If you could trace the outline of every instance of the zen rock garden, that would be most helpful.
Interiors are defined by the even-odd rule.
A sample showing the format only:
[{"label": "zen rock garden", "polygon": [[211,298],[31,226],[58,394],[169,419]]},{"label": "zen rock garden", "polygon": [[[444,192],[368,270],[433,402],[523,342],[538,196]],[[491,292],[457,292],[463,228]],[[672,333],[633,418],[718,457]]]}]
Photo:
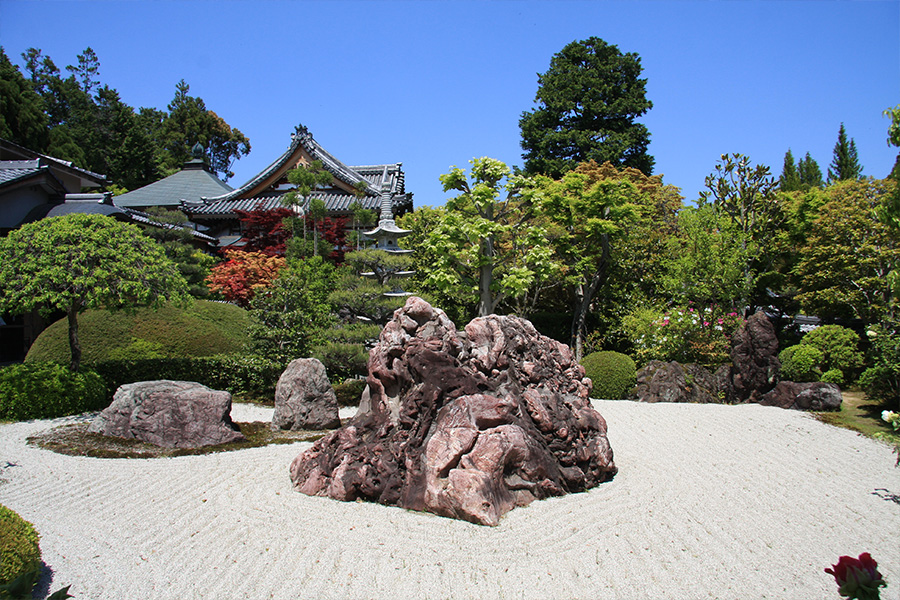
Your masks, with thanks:
[{"label": "zen rock garden", "polygon": [[[590,404],[591,383],[567,346],[538,333],[529,321],[515,317],[493,315],[474,319],[460,332],[442,310],[412,296],[382,331],[369,359],[367,384],[356,416],[341,427],[337,401],[322,362],[310,358],[293,360],[278,380],[271,428],[285,430],[333,430],[293,460],[289,475],[297,491],[344,501],[365,500],[495,526],[506,512],[539,499],[587,490],[614,477],[617,472],[607,434],[607,422]],[[639,371],[631,399],[646,402],[753,403],[803,410],[838,410],[841,392],[834,384],[779,381],[778,344],[772,324],[759,312],[733,337],[732,364],[712,372],[698,365],[652,361]],[[194,448],[244,440],[230,417],[232,395],[189,381],[149,381],[121,386],[112,404],[91,423],[89,432],[143,441],[167,448]]]}]

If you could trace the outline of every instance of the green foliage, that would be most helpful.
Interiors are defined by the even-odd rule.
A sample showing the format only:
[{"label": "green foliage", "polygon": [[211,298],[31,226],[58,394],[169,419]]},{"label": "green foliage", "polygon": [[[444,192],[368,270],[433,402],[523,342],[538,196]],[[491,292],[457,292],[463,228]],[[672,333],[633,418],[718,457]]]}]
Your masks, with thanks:
[{"label": "green foliage", "polygon": [[847,380],[851,379],[853,374],[863,365],[864,356],[858,349],[860,338],[854,331],[837,325],[822,325],[804,335],[800,343],[818,348],[823,355],[819,366],[824,371],[839,370]]},{"label": "green foliage", "polygon": [[730,363],[731,337],[745,322],[736,312],[725,312],[718,306],[699,307],[681,306],[665,310],[653,307],[637,307],[623,318],[622,327],[625,337],[631,342],[636,362],[642,366],[651,360],[674,361],[712,366]]},{"label": "green foliage", "polygon": [[900,325],[894,320],[886,320],[881,324],[875,325],[869,328],[867,335],[872,345],[870,352],[871,367],[865,370],[859,379],[859,385],[870,399],[883,402],[891,407],[900,408]]},{"label": "green foliage", "polygon": [[2,48],[0,48],[0,100],[0,138],[6,139],[32,149],[43,149],[48,141],[47,122],[42,99],[34,90],[31,84],[22,75],[16,66],[12,64]]},{"label": "green foliage", "polygon": [[234,395],[245,399],[271,402],[274,398],[275,386],[286,364],[253,354],[241,354],[200,357],[115,360],[108,360],[89,364],[105,381],[111,394],[123,384],[141,381],[164,379],[194,381],[215,389],[228,391]]},{"label": "green foliage", "polygon": [[646,127],[635,121],[653,106],[646,98],[646,79],[639,78],[642,72],[640,57],[635,53],[621,53],[618,48],[597,37],[570,43],[552,57],[549,69],[538,77],[538,89],[535,99],[537,107],[521,114],[520,125],[526,172],[558,178],[581,162],[592,160],[600,164],[608,161],[618,167],[633,167],[648,175],[652,173],[654,160],[648,153],[649,133]]},{"label": "green foliage", "polygon": [[39,545],[39,537],[32,524],[26,521],[15,512],[0,504],[0,584],[8,584],[24,574],[31,574],[33,578],[28,588],[29,594],[39,572],[41,556]]},{"label": "green foliage", "polygon": [[23,420],[52,418],[101,409],[107,405],[107,390],[104,380],[96,373],[91,371],[73,372],[64,366],[52,363],[14,364],[0,369],[0,419],[11,420]]},{"label": "green foliage", "polygon": [[618,400],[626,397],[636,384],[636,366],[634,361],[627,355],[611,351],[602,351],[587,355],[581,362],[587,376],[592,380],[593,386],[592,396],[596,398]]},{"label": "green foliage", "polygon": [[205,281],[213,265],[217,262],[216,258],[205,253],[192,245],[192,235],[188,230],[189,222],[185,214],[177,210],[170,210],[160,207],[151,207],[147,211],[157,223],[161,223],[164,227],[154,226],[147,226],[143,229],[146,235],[160,243],[167,257],[177,265],[179,271],[188,284],[189,293],[196,298],[206,298],[210,293]]},{"label": "green foliage", "polygon": [[800,189],[800,180],[799,176],[793,155],[790,149],[785,154],[782,173],[779,179],[779,187],[781,191],[792,191]]},{"label": "green foliage", "polygon": [[798,260],[791,273],[800,288],[796,298],[805,314],[814,314],[823,318],[859,318],[867,322],[877,322],[892,306],[892,292],[889,274],[900,261],[900,233],[882,222],[878,213],[885,199],[894,192],[896,184],[893,180],[868,180],[841,181],[831,185],[823,192],[825,201],[808,227],[808,233],[799,253]]},{"label": "green foliage", "polygon": [[826,383],[831,383],[835,384],[839,386],[843,386],[845,381],[843,372],[840,369],[834,368],[824,372],[819,380]]},{"label": "green foliage", "polygon": [[187,284],[157,244],[145,236],[137,226],[119,222],[109,217],[93,214],[71,214],[47,219],[25,225],[0,240],[0,312],[20,314],[36,309],[46,316],[55,311],[66,311],[68,319],[72,369],[77,371],[81,353],[78,337],[77,314],[89,308],[130,309],[147,304],[160,305],[164,300],[187,301]]},{"label": "green foliage", "polygon": [[251,315],[256,323],[251,332],[255,346],[260,353],[285,364],[294,359],[307,356],[311,347],[322,340],[322,332],[334,322],[327,296],[334,287],[335,275],[334,267],[320,256],[290,261],[287,268],[283,269],[269,287],[259,290],[251,302]]},{"label": "green foliage", "polygon": [[[468,293],[469,302],[478,302],[478,316],[492,315],[503,300],[521,298],[537,282],[550,279],[558,270],[543,228],[532,220],[530,212],[516,195],[516,190],[524,184],[518,176],[509,180],[510,170],[500,161],[486,157],[471,160],[471,182],[462,168],[455,168],[440,177],[444,191],[456,190],[460,194],[450,199],[423,243],[426,255],[434,261],[425,267],[426,275],[425,283],[449,294]],[[506,199],[499,199],[503,190],[507,193]]]},{"label": "green foliage", "polygon": [[328,342],[311,348],[311,356],[321,361],[325,366],[330,378],[337,381],[343,380],[367,373],[368,353],[363,345],[357,344],[337,342]]},{"label": "green foliage", "polygon": [[822,374],[820,366],[824,356],[821,350],[815,346],[800,344],[786,348],[779,353],[779,359],[781,363],[781,379],[799,382],[812,382],[819,381]]},{"label": "green foliage", "polygon": [[[87,364],[105,360],[203,356],[241,352],[250,342],[248,331],[251,325],[249,313],[243,309],[227,303],[198,300],[183,308],[168,303],[158,309],[140,308],[129,314],[120,311],[88,310],[79,317],[79,337],[83,351],[83,359]],[[50,361],[65,364],[70,361],[70,351],[67,338],[67,322],[63,319],[54,323],[41,333],[30,348],[25,362]]]},{"label": "green foliage", "polygon": [[844,180],[854,180],[862,177],[862,167],[858,160],[858,155],[855,142],[852,138],[848,140],[845,128],[843,123],[841,123],[838,139],[834,147],[833,154],[833,161],[828,170],[828,183]]},{"label": "green foliage", "polygon": [[[392,255],[382,250],[366,249],[359,251],[347,253],[346,257],[351,266],[340,271],[336,277],[332,292],[328,296],[328,302],[341,314],[351,318],[367,320],[380,325],[386,324],[392,316],[394,311],[405,303],[405,297],[384,295],[397,287],[391,284],[391,271],[399,270],[408,263],[407,257]],[[363,272],[373,273],[374,276],[362,277]]]},{"label": "green foliage", "polygon": [[358,406],[360,402],[362,394],[366,386],[366,381],[362,379],[348,379],[341,383],[333,385],[333,387],[339,406]]}]

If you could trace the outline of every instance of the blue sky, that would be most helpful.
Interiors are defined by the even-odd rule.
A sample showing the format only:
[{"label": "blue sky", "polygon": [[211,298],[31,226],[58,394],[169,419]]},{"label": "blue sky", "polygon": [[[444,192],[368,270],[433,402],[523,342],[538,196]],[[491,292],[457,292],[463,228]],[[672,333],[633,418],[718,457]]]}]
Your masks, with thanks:
[{"label": "blue sky", "polygon": [[693,201],[722,152],[742,152],[779,175],[787,148],[799,159],[808,151],[826,172],[841,122],[856,143],[865,174],[884,178],[890,171],[898,150],[887,147],[885,108],[900,104],[900,0],[814,1],[463,1],[189,1],[185,2],[0,0],[0,41],[10,59],[22,66],[21,53],[30,47],[41,48],[62,70],[90,45],[100,59],[100,82],[115,88],[129,105],[165,108],[182,77],[210,108],[251,139],[252,153],[235,164],[232,186],[243,183],[283,153],[295,125],[303,122],[323,146],[346,164],[403,163],[416,206],[444,203],[438,176],[478,155],[522,165],[518,117],[533,106],[538,73],[547,70],[552,55],[570,42],[596,36],[640,56],[653,109],[641,119],[649,128],[656,171]]}]

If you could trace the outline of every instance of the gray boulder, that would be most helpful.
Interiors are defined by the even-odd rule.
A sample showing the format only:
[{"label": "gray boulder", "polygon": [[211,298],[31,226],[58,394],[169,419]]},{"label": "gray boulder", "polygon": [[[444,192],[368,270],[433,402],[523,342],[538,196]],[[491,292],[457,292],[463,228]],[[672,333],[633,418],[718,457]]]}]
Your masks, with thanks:
[{"label": "gray boulder", "polygon": [[769,406],[776,406],[787,409],[818,411],[839,411],[842,401],[842,395],[838,386],[832,383],[815,382],[811,383],[801,383],[789,381],[782,381],[760,399],[759,404]]},{"label": "gray boulder", "polygon": [[277,382],[275,397],[275,407],[272,424],[272,429],[291,430],[311,430],[332,429],[340,426],[338,402],[327,375],[325,366],[318,360],[313,358],[305,358],[292,361]]},{"label": "gray boulder", "polygon": [[139,440],[166,448],[194,448],[246,440],[230,419],[232,396],[226,391],[217,391],[195,382],[158,380],[125,384],[116,391],[113,402],[92,421],[88,431],[104,435]]}]

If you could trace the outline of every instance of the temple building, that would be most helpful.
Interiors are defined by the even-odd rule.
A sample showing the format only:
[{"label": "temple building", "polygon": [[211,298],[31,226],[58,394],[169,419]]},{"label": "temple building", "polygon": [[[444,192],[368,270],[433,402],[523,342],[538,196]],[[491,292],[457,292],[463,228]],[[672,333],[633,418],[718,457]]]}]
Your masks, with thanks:
[{"label": "temple building", "polygon": [[393,218],[412,211],[412,194],[405,191],[405,180],[401,163],[349,166],[341,162],[323,148],[305,127],[298,126],[286,151],[266,168],[237,189],[195,199],[184,199],[180,204],[181,210],[207,233],[218,238],[222,248],[238,242],[242,232],[236,211],[266,210],[285,207],[282,197],[296,187],[288,181],[287,173],[294,168],[320,161],[324,169],[332,175],[332,183],[311,192],[310,197],[324,200],[327,217],[352,217],[352,205],[357,202],[366,209],[384,213],[385,207]]}]

